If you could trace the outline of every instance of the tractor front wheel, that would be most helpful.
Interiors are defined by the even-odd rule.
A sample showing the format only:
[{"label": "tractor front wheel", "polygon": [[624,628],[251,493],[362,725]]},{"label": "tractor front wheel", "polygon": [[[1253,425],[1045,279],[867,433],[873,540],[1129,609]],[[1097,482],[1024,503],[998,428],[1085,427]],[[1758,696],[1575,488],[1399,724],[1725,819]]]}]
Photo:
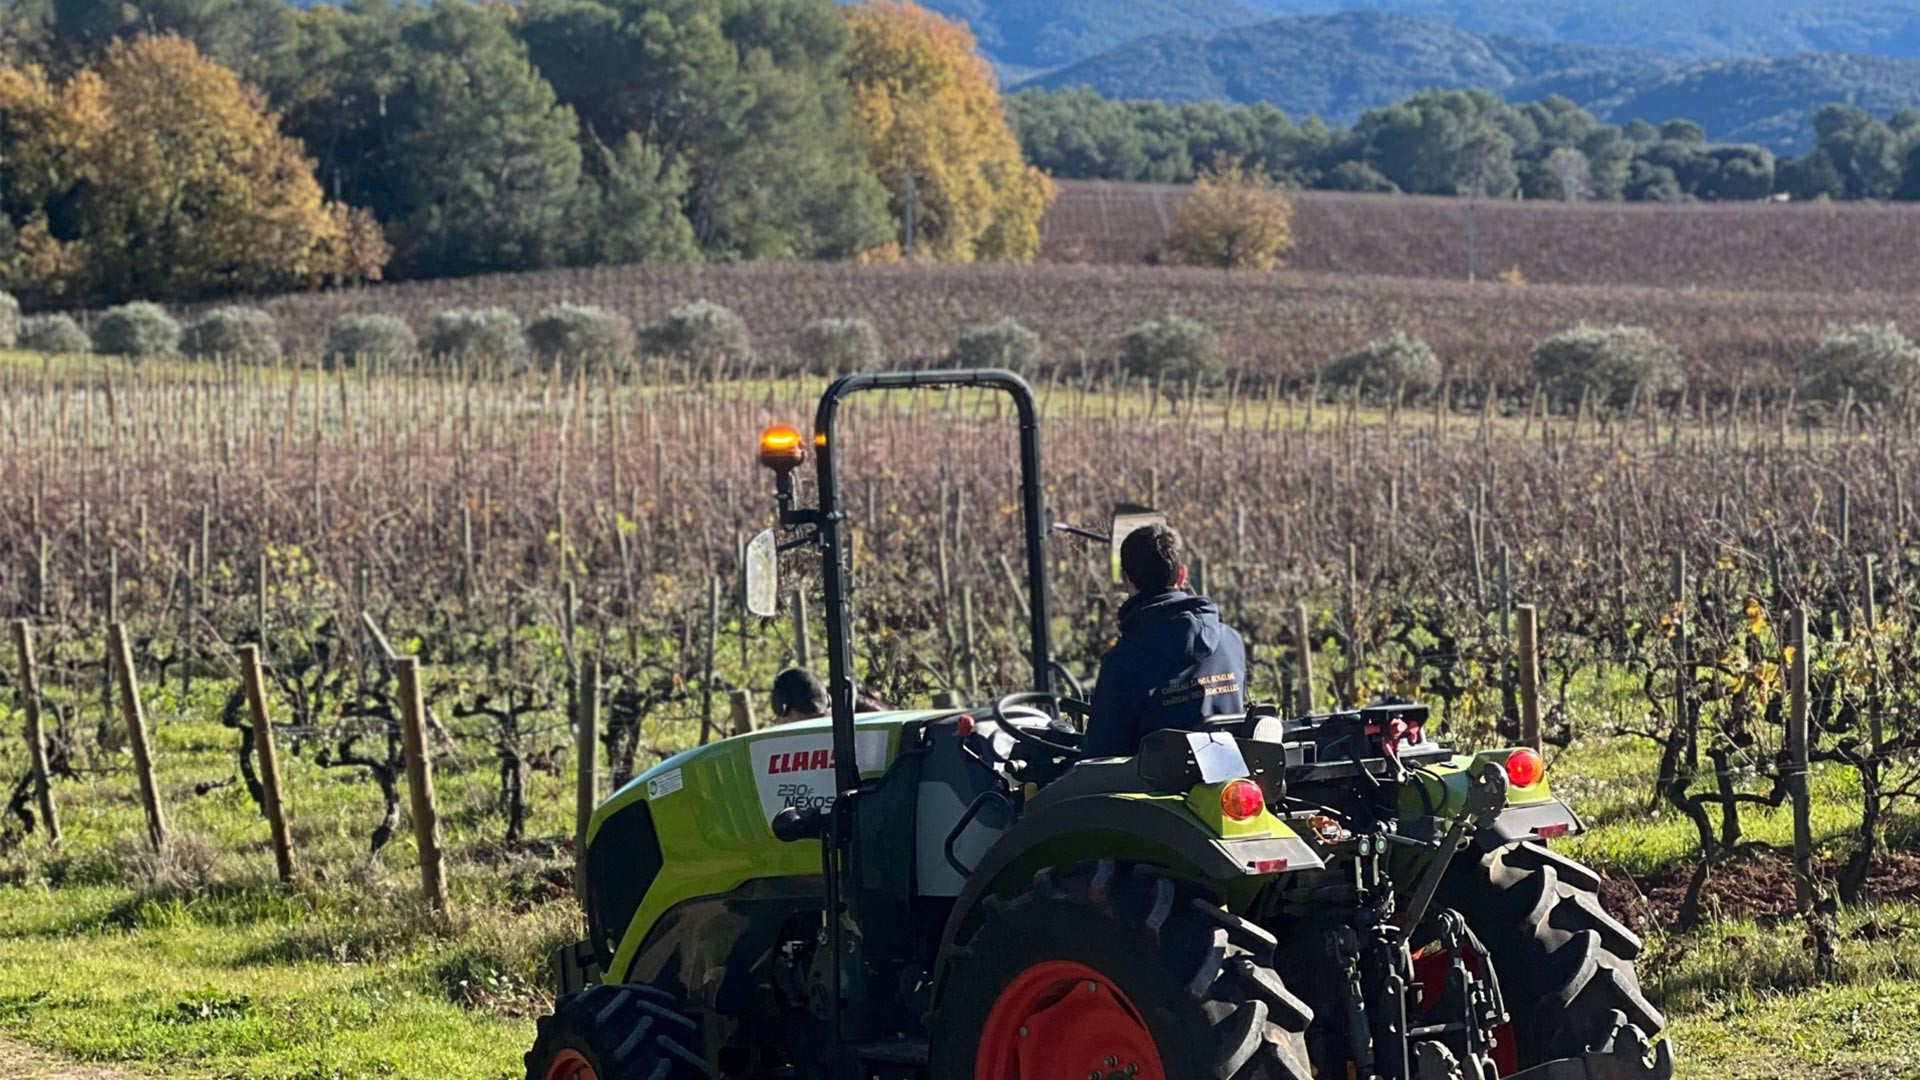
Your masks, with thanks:
[{"label": "tractor front wheel", "polygon": [[708,1067],[696,1049],[699,1045],[697,1025],[680,1011],[675,996],[657,988],[636,985],[600,985],[560,999],[552,1014],[539,1018],[535,1045],[525,1056],[526,1080],[707,1080]]},{"label": "tractor front wheel", "polygon": [[1275,942],[1267,932],[1153,872],[1106,860],[1073,870],[1042,870],[1031,889],[1010,901],[992,901],[985,922],[969,940],[950,954],[931,1028],[932,1080],[1201,1080],[1311,1080],[1303,1034],[1312,1014],[1283,984],[1271,966]]}]

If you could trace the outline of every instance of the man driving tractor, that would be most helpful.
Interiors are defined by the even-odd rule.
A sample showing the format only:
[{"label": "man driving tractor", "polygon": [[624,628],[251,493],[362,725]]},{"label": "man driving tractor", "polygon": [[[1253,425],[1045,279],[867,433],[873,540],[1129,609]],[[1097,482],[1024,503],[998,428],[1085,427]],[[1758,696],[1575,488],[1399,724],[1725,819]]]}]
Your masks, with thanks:
[{"label": "man driving tractor", "polygon": [[1164,524],[1151,524],[1135,530],[1121,542],[1120,563],[1124,582],[1133,595],[1119,610],[1120,637],[1103,658],[1093,696],[1084,747],[1090,757],[1133,756],[1145,734],[1164,729],[1198,730],[1207,717],[1245,712],[1246,658],[1241,636],[1221,621],[1214,603],[1188,591],[1183,549],[1179,533]]}]

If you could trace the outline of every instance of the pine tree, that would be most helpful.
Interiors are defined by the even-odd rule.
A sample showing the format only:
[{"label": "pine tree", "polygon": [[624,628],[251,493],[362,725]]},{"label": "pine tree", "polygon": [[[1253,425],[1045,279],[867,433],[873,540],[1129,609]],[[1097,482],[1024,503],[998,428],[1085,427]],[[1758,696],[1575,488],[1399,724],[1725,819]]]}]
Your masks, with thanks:
[{"label": "pine tree", "polygon": [[421,277],[556,266],[571,252],[583,165],[573,110],[561,105],[496,12],[467,5],[443,4],[408,32],[408,44],[416,53],[406,86],[388,103],[395,130],[389,167],[400,196],[388,209],[403,272]]},{"label": "pine tree", "polygon": [[687,190],[686,168],[665,166],[660,153],[631,132],[614,149],[595,143],[589,150],[589,174],[579,208],[582,215],[580,261],[593,262],[687,261],[698,257],[698,246],[682,208]]},{"label": "pine tree", "polygon": [[616,146],[629,135],[638,135],[661,156],[662,176],[683,169],[687,184],[686,212],[702,251],[724,258],[846,256],[884,243],[888,236],[883,193],[868,168],[840,72],[849,36],[829,0],[532,0],[516,25],[533,59],[563,101],[576,109],[589,135]]}]

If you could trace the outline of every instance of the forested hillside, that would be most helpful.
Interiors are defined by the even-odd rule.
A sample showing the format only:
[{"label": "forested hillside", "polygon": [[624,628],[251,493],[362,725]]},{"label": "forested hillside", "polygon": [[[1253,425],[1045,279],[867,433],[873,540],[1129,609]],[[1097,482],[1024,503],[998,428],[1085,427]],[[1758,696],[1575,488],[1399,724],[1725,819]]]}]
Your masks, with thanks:
[{"label": "forested hillside", "polygon": [[968,22],[981,39],[983,51],[1004,73],[1029,74],[1069,65],[1136,38],[1171,31],[1205,32],[1279,16],[1322,15],[1346,11],[1375,11],[1409,16],[1480,35],[1543,43],[1565,43],[1645,49],[1681,59],[1737,59],[1816,52],[1837,52],[1901,58],[1920,58],[1920,0],[1529,0],[1526,4],[1507,0],[1132,0],[1118,18],[1115,4],[1103,0],[935,0],[929,6]]},{"label": "forested hillside", "polygon": [[1584,97],[1596,92],[1618,92],[1660,79],[1676,66],[1671,59],[1646,51],[1494,40],[1442,25],[1396,15],[1356,12],[1282,19],[1211,33],[1169,33],[1146,37],[1033,81],[1032,85],[1047,88],[1089,87],[1106,97],[1190,101],[1268,102],[1296,116],[1316,115],[1331,123],[1350,123],[1367,109],[1392,104],[1426,88],[1486,89],[1519,101],[1571,90]]},{"label": "forested hillside", "polygon": [[1805,149],[1813,137],[1811,119],[1824,104],[1843,101],[1884,117],[1920,104],[1920,60],[1834,54],[1813,54],[1775,59],[1764,58],[1701,63],[1620,94],[1585,98],[1600,117],[1616,122],[1684,116],[1697,122],[1715,139],[1754,143],[1789,152]]},{"label": "forested hillside", "polygon": [[1446,24],[1477,33],[1526,39],[1649,48],[1689,58],[1786,55],[1810,51],[1838,51],[1907,58],[1920,57],[1920,0],[1526,0],[1248,0],[1255,6],[1274,15],[1314,14],[1356,9],[1391,11]]},{"label": "forested hillside", "polygon": [[1269,103],[1295,116],[1318,116],[1330,123],[1352,123],[1363,111],[1399,101],[1423,89],[1485,89],[1517,103],[1560,94],[1606,122],[1693,120],[1714,140],[1760,144],[1776,152],[1799,153],[1811,146],[1813,114],[1829,102],[1855,103],[1882,115],[1920,103],[1920,60],[1820,54],[1778,59],[1684,62],[1650,49],[1531,41],[1478,35],[1449,25],[1371,11],[1332,15],[1290,17],[1209,33],[1178,32],[1149,36],[1031,81],[1030,86],[1054,89],[1088,87],[1108,98]]},{"label": "forested hillside", "polygon": [[1261,21],[1266,15],[1239,0],[1129,0],[1123,17],[1117,17],[1113,0],[930,0],[924,6],[966,23],[978,39],[983,54],[992,60],[1004,78],[1013,79],[1071,64],[1142,36],[1173,31],[1209,31]]},{"label": "forested hillside", "polygon": [[1026,91],[1009,98],[1009,115],[1030,161],[1060,178],[1188,181],[1221,157],[1254,165],[1290,185],[1334,190],[1561,200],[1593,199],[1660,202],[1761,200],[1776,195],[1797,199],[1920,199],[1920,110],[1903,110],[1884,120],[1854,105],[1824,105],[1808,124],[1809,151],[1794,157],[1777,156],[1764,146],[1712,142],[1698,123],[1677,118],[1657,128],[1643,121],[1607,125],[1563,97],[1514,105],[1482,90],[1428,90],[1385,108],[1368,110],[1351,127],[1333,128],[1312,117],[1298,124],[1274,106],[1109,100],[1089,91]]}]

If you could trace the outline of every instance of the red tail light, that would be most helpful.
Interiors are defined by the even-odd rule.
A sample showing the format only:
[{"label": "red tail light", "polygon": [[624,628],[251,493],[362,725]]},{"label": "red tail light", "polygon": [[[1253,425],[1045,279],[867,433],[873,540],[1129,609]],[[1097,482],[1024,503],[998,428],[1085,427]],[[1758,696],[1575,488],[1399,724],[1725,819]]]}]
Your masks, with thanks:
[{"label": "red tail light", "polygon": [[1523,748],[1513,751],[1506,760],[1505,767],[1510,784],[1515,787],[1522,788],[1531,787],[1539,781],[1544,773],[1544,762],[1538,753],[1529,748]]},{"label": "red tail light", "polygon": [[1226,784],[1221,791],[1221,806],[1223,814],[1227,819],[1238,822],[1248,821],[1260,815],[1265,808],[1264,794],[1258,784],[1246,779],[1236,779]]}]

